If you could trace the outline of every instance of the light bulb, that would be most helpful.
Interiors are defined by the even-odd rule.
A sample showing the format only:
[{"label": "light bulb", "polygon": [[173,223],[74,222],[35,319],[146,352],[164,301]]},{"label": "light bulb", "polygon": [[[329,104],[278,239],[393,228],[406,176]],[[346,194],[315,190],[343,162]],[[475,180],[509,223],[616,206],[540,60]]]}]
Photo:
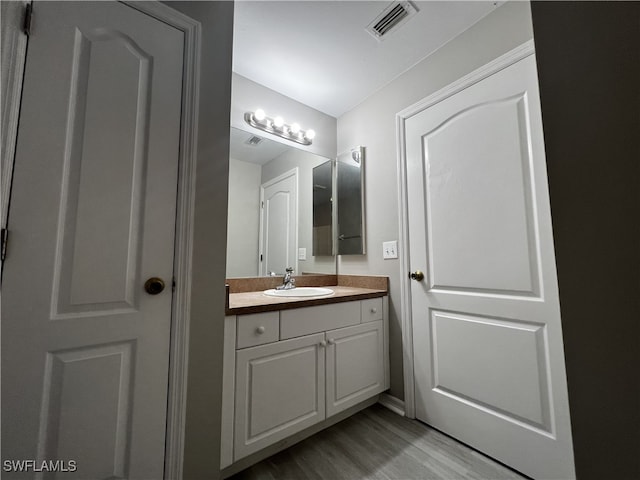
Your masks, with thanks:
[{"label": "light bulb", "polygon": [[275,116],[273,123],[276,128],[281,128],[284,124],[284,120],[281,116],[277,116],[276,118]]},{"label": "light bulb", "polygon": [[294,134],[298,134],[300,130],[301,126],[297,123],[293,123],[290,128],[291,133]]},{"label": "light bulb", "polygon": [[253,115],[255,119],[256,120],[260,122],[264,120],[266,117],[265,111],[261,109],[257,109]]},{"label": "light bulb", "polygon": [[308,140],[312,140],[316,136],[316,132],[314,130],[310,129],[306,131],[305,136]]}]

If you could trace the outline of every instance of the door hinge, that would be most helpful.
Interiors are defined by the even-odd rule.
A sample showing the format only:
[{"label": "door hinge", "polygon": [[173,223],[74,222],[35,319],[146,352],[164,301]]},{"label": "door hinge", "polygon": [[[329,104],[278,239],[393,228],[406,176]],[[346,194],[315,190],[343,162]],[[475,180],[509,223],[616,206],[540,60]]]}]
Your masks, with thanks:
[{"label": "door hinge", "polygon": [[172,292],[175,292],[176,286],[176,281],[174,276],[172,279]]},{"label": "door hinge", "polygon": [[28,36],[29,36],[31,32],[31,28],[33,13],[33,8],[31,3],[29,3],[25,6],[25,10],[23,22],[23,33]]},{"label": "door hinge", "polygon": [[260,262],[264,261],[263,260],[263,256],[264,255],[260,254]]},{"label": "door hinge", "polygon": [[264,208],[264,203],[262,200],[261,204],[261,208]]},{"label": "door hinge", "polygon": [[1,228],[0,245],[0,259],[3,263],[6,257],[9,231],[5,228]]}]

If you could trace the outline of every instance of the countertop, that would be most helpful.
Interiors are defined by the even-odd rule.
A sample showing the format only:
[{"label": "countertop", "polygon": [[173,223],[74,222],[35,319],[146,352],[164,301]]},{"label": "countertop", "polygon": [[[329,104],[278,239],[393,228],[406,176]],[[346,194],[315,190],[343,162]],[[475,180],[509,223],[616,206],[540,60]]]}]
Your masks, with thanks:
[{"label": "countertop", "polygon": [[334,290],[334,294],[329,296],[319,297],[279,297],[267,296],[261,291],[256,291],[236,293],[230,293],[226,315],[235,315],[256,313],[289,309],[367,299],[386,296],[388,293],[386,289],[377,289],[348,286],[333,285],[325,287]]}]

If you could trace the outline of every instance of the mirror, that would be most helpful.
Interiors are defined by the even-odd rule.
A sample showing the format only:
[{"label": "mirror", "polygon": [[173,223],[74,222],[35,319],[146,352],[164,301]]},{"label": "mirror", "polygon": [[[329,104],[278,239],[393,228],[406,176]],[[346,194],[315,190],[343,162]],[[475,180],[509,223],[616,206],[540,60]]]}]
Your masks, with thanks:
[{"label": "mirror", "polygon": [[336,216],[337,254],[342,255],[366,254],[364,211],[364,147],[356,147],[338,156],[336,166],[336,202],[337,212]]},{"label": "mirror", "polygon": [[318,273],[335,274],[335,256],[314,251],[313,236],[313,169],[331,160],[261,136],[231,127],[229,178],[227,260],[226,278],[263,276],[268,274],[284,275],[286,267],[293,266],[296,275],[307,273]]}]

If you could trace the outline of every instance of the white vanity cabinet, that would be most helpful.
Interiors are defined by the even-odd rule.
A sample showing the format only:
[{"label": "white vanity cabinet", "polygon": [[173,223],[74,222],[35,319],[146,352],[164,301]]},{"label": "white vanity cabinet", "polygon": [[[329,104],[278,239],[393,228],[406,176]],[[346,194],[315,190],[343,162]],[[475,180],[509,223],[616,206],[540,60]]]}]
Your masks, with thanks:
[{"label": "white vanity cabinet", "polygon": [[234,446],[235,458],[241,458],[302,430],[324,419],[325,415],[325,369],[324,334],[316,334],[236,351],[236,374]]},{"label": "white vanity cabinet", "polygon": [[[238,460],[321,422],[335,414],[375,396],[389,388],[388,367],[388,309],[386,296],[371,299],[253,314],[226,317],[225,332],[225,380],[223,396],[222,468],[226,467]],[[279,332],[277,339],[273,331]]]},{"label": "white vanity cabinet", "polygon": [[384,346],[383,321],[379,321],[331,331],[326,333],[326,413],[328,417],[337,413],[385,390],[384,365]]}]

